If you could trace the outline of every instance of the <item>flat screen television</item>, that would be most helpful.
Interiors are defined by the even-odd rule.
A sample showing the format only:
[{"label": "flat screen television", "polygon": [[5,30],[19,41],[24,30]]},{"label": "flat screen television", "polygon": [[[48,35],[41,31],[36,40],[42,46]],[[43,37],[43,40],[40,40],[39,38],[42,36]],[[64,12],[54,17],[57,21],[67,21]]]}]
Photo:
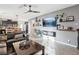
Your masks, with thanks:
[{"label": "flat screen television", "polygon": [[43,27],[56,27],[57,22],[55,18],[54,17],[50,17],[48,18],[44,18],[42,22],[43,22]]}]

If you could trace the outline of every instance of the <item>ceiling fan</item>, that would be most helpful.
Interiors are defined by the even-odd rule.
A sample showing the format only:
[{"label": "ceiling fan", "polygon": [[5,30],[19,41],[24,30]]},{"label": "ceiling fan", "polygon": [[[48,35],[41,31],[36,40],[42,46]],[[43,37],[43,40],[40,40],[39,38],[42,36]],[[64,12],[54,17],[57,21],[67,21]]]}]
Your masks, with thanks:
[{"label": "ceiling fan", "polygon": [[41,13],[38,11],[32,10],[31,7],[33,6],[29,5],[28,8],[29,6],[29,10],[23,13],[31,13],[29,12],[37,13]]}]

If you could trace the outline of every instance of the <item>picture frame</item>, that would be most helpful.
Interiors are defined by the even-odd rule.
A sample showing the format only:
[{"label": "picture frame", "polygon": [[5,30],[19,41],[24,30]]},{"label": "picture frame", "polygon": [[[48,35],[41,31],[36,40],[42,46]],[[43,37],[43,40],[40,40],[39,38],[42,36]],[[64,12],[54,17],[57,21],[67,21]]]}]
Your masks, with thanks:
[{"label": "picture frame", "polygon": [[57,26],[57,30],[63,30],[64,28],[65,27],[59,24]]},{"label": "picture frame", "polygon": [[67,16],[66,19],[66,21],[74,21],[74,16]]}]

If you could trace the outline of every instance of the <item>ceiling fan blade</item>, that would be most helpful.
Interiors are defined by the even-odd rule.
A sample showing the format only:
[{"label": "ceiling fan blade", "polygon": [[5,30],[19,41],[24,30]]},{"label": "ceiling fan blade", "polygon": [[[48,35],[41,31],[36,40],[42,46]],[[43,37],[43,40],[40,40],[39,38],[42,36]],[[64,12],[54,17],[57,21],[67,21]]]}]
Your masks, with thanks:
[{"label": "ceiling fan blade", "polygon": [[41,13],[38,11],[28,11],[23,13],[31,13],[29,12],[37,13]]},{"label": "ceiling fan blade", "polygon": [[23,13],[29,13],[29,11],[25,12]]},{"label": "ceiling fan blade", "polygon": [[38,11],[31,11],[35,13],[41,13]]}]

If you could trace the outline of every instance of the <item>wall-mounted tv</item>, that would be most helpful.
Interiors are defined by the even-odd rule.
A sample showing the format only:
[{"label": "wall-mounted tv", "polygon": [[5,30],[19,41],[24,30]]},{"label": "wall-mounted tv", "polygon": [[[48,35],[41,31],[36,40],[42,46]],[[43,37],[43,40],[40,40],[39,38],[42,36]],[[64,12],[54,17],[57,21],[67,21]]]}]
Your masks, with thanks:
[{"label": "wall-mounted tv", "polygon": [[44,18],[42,22],[43,22],[43,27],[56,27],[57,22],[55,18],[53,17],[47,17],[49,18]]}]

